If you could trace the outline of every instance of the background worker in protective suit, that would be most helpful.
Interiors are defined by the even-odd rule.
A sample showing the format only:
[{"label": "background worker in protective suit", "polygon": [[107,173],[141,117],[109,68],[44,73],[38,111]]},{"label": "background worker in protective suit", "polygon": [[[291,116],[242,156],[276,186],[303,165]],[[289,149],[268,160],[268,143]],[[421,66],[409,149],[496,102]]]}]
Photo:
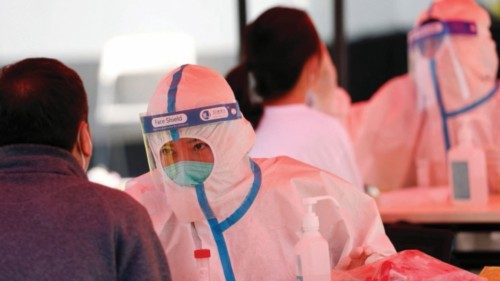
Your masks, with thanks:
[{"label": "background worker in protective suit", "polygon": [[[382,86],[367,103],[353,110],[353,141],[365,182],[386,190],[407,186],[425,185],[438,186],[447,184],[446,152],[452,146],[457,144],[459,128],[466,124],[474,131],[474,143],[483,148],[487,156],[490,188],[499,189],[500,153],[500,97],[496,78],[498,59],[489,29],[490,19],[487,13],[472,0],[443,0],[434,2],[418,19],[415,27],[408,35],[409,73],[392,79]],[[420,174],[421,182],[417,184],[417,174]]]},{"label": "background worker in protective suit", "polygon": [[[245,28],[244,59],[226,77],[236,96],[242,111],[252,124],[256,131],[256,141],[250,153],[251,157],[271,157],[286,155],[332,173],[352,183],[363,191],[363,182],[355,157],[352,142],[344,124],[350,105],[349,95],[337,85],[336,71],[326,47],[321,41],[312,21],[305,11],[286,7],[275,7],[266,11]],[[248,81],[249,73],[253,78],[256,86],[250,89]]]},{"label": "background worker in protective suit", "polygon": [[296,259],[293,248],[299,239],[302,218],[305,212],[301,198],[323,195],[333,196],[339,203],[319,202],[315,208],[320,220],[320,231],[330,245],[331,268],[347,268],[374,261],[396,252],[385,234],[374,200],[358,191],[349,183],[333,175],[286,157],[263,159],[251,159],[248,154],[255,140],[255,134],[250,123],[242,116],[232,91],[223,77],[211,70],[200,66],[185,65],[169,73],[160,83],[150,101],[146,115],[141,117],[151,168],[150,172],[131,181],[126,191],[147,208],[169,260],[173,280],[197,280],[198,272],[193,254],[194,249],[207,248],[211,250],[210,267],[211,280],[294,280]]}]

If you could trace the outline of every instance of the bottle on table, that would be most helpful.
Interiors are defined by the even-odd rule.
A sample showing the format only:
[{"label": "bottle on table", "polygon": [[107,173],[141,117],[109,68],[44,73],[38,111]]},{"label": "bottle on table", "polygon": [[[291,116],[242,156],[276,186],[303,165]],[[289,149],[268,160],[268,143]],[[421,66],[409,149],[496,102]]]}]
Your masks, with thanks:
[{"label": "bottle on table", "polygon": [[484,151],[474,143],[473,133],[470,127],[471,125],[470,120],[465,119],[461,124],[458,134],[458,145],[451,147],[448,153],[448,171],[449,183],[451,190],[452,199],[454,203],[482,204],[486,204],[488,200],[488,185],[486,159]]},{"label": "bottle on table", "polygon": [[336,203],[336,202],[331,196],[322,196],[318,197],[303,198],[303,203],[306,207],[307,211],[303,219],[302,231],[301,238],[295,246],[295,252],[297,259],[297,268],[296,281],[331,281],[331,266],[328,242],[324,238],[319,231],[319,221],[318,217],[313,210],[313,207],[318,201],[327,199],[332,200]]}]

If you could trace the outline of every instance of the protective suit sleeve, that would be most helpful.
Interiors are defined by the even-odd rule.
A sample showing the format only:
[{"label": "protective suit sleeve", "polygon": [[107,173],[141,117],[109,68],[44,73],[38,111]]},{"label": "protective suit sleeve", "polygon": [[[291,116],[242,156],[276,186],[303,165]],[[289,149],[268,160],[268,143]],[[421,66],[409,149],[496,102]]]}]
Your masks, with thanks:
[{"label": "protective suit sleeve", "polygon": [[[352,188],[349,183],[337,178],[326,172],[321,172],[323,180],[326,186],[325,190],[327,194],[333,196],[338,201],[339,205],[335,210],[329,209],[325,204],[318,206],[318,210],[322,227],[326,223],[331,225],[325,225],[325,232],[321,232],[329,242],[331,247],[332,261],[336,269],[345,269],[342,267],[352,267],[351,263],[354,259],[358,264],[371,263],[395,253],[395,249],[386,234],[375,201],[370,197]],[[360,263],[361,256],[363,261]],[[358,256],[357,252],[361,252]]]},{"label": "protective suit sleeve", "polygon": [[166,195],[160,183],[158,184],[159,179],[153,178],[159,175],[153,171],[142,175],[129,181],[125,188],[125,192],[131,196],[145,207],[152,221],[156,233],[159,235],[172,213],[172,210],[168,206]]},{"label": "protective suit sleeve", "polygon": [[378,186],[382,190],[390,190],[415,184],[414,161],[415,147],[418,137],[422,115],[415,106],[416,98],[411,79],[407,74],[390,80],[377,91],[368,103],[364,104],[360,109],[352,112],[361,115],[349,118],[356,121],[350,129],[359,166],[365,183]]}]

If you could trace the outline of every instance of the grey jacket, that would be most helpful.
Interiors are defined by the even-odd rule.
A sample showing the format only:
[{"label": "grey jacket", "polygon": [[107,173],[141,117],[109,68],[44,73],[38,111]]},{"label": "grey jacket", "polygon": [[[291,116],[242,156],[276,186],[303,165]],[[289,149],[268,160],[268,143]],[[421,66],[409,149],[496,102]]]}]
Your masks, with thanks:
[{"label": "grey jacket", "polygon": [[164,253],[145,209],[125,193],[89,182],[84,172],[70,153],[64,150],[49,146],[24,144],[0,147],[0,280],[161,280],[171,280]]}]

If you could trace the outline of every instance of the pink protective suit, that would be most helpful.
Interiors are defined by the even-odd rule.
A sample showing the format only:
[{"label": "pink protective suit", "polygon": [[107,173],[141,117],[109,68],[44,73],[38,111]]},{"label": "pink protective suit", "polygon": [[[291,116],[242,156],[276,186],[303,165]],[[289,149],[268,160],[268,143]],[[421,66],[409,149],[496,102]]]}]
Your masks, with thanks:
[{"label": "pink protective suit", "polygon": [[[371,249],[366,262],[372,262],[396,252],[385,233],[376,205],[372,198],[358,191],[349,183],[333,175],[287,157],[250,160],[248,153],[255,139],[254,131],[248,121],[241,117],[233,120],[184,127],[173,130],[161,130],[150,133],[143,127],[153,167],[152,171],[131,181],[126,191],[146,207],[168,258],[173,280],[198,280],[198,269],[192,252],[199,248],[210,248],[210,280],[293,280],[296,272],[296,258],[293,247],[299,239],[302,218],[305,212],[301,199],[312,196],[331,195],[338,201],[338,206],[327,202],[318,203],[316,209],[320,222],[320,230],[329,244],[332,268],[344,266],[353,250],[359,247]],[[149,105],[147,115],[154,119],[173,123],[187,121],[193,116],[186,112],[194,109],[235,103],[234,95],[222,76],[204,67],[187,65],[169,74],[161,82]],[[162,172],[159,154],[163,144],[176,138],[195,138],[203,141],[211,147],[214,160],[212,172],[203,183],[192,186],[180,186]],[[199,116],[214,118],[227,115],[203,115]],[[172,117],[185,114],[184,119]],[[173,115],[158,115],[166,111]],[[232,110],[228,114],[238,113]],[[159,127],[165,123],[156,123]]]},{"label": "pink protective suit", "polygon": [[[488,160],[489,181],[491,188],[498,189],[500,170],[500,97],[496,79],[498,60],[494,43],[489,32],[490,20],[488,14],[472,0],[437,0],[418,20],[417,25],[429,19],[444,21],[459,21],[473,24],[475,33],[473,36],[452,34],[439,41],[441,48],[432,58],[433,68],[428,67],[430,59],[415,51],[409,39],[410,73],[392,79],[382,86],[367,103],[353,106],[351,130],[355,149],[363,176],[366,183],[375,185],[384,190],[417,185],[417,170],[427,175],[429,184],[433,186],[446,185],[448,181],[446,161],[447,146],[456,145],[458,130],[465,120],[469,123],[474,133],[474,142],[485,150]],[[430,70],[436,71],[433,77]],[[438,91],[441,99],[437,98]]]}]

